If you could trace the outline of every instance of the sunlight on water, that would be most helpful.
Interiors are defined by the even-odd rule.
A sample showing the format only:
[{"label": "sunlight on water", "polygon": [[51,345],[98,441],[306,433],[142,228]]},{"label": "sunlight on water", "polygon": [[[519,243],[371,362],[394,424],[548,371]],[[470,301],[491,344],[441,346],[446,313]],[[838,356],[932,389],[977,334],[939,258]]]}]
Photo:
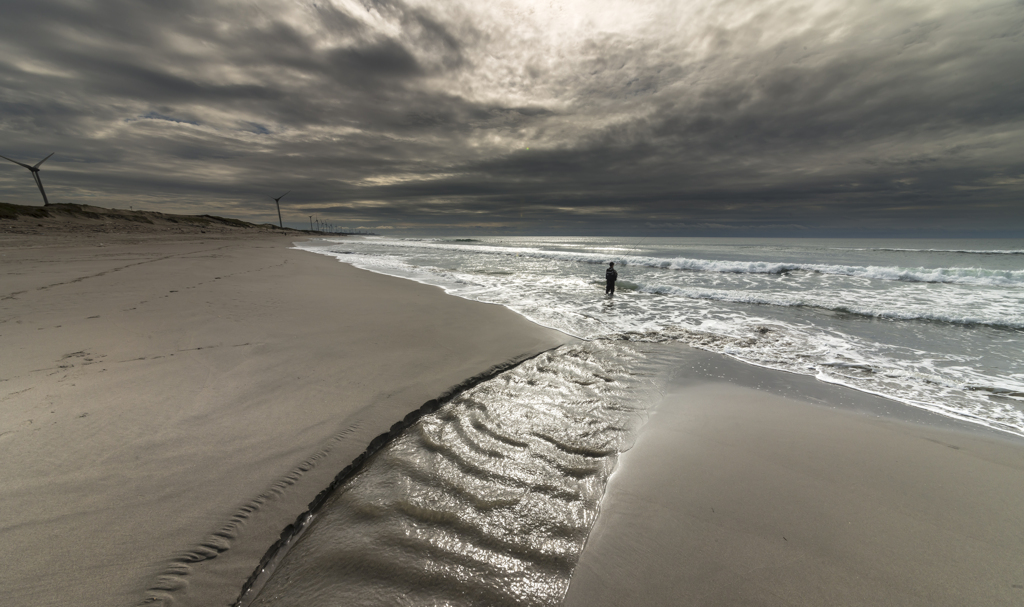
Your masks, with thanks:
[{"label": "sunlight on water", "polygon": [[567,588],[573,568],[596,517],[604,487],[620,453],[630,448],[656,394],[659,381],[656,370],[666,365],[643,351],[645,345],[622,342],[594,342],[548,352],[460,395],[442,409],[425,417],[375,455],[361,472],[332,495],[261,588],[251,605],[355,606],[362,605],[558,605]]}]

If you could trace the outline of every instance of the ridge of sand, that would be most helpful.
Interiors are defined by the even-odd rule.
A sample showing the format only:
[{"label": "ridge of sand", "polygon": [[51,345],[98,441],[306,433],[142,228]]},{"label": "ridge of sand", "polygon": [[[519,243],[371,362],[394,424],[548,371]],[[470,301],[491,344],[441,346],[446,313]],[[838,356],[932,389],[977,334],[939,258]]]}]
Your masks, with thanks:
[{"label": "ridge of sand", "polygon": [[288,248],[293,239],[268,232],[261,235],[7,236],[0,244],[0,462],[0,594],[15,605],[136,605],[146,600],[181,605],[229,605],[269,546],[332,478],[396,421],[455,385],[498,364],[565,343],[566,336],[538,326],[503,308],[454,298],[433,287],[358,270],[334,259]]}]

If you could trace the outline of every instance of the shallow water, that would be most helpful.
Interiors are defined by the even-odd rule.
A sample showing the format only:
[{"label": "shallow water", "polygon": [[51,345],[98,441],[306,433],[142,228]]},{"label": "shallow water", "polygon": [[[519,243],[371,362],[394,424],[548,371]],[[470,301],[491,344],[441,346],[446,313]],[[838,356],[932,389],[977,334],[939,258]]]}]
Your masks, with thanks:
[{"label": "shallow water", "polygon": [[358,474],[337,490],[306,526],[302,534],[247,600],[253,605],[554,605],[560,603],[585,540],[597,516],[600,499],[618,456],[632,444],[671,367],[671,353],[652,344],[617,341],[595,341],[548,352],[463,393],[436,413],[428,414],[376,454]]}]

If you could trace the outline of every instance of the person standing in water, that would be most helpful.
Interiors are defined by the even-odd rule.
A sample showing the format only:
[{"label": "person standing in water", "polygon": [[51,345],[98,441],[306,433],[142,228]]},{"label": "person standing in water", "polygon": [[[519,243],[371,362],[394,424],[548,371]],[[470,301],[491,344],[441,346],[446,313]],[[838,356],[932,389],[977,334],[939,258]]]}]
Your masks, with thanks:
[{"label": "person standing in water", "polygon": [[606,294],[614,295],[615,289],[615,283],[617,279],[617,272],[614,268],[614,262],[610,262],[607,270],[606,271]]}]

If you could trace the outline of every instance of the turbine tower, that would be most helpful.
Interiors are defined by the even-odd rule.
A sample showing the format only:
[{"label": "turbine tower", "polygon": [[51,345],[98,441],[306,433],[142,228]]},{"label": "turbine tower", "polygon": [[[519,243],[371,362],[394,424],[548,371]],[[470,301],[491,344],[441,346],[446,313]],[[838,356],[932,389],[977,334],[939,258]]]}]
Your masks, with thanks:
[{"label": "turbine tower", "polygon": [[39,166],[55,153],[52,153],[40,161],[34,166],[30,166],[3,156],[0,157],[11,162],[19,165],[31,171],[33,177],[44,199],[44,206],[48,206],[50,204],[44,190],[39,174]]},{"label": "turbine tower", "polygon": [[280,199],[287,195],[291,191],[289,191],[276,198],[267,195],[274,200],[277,206],[277,210],[279,217],[279,225],[283,230],[283,221],[281,217],[279,202]]}]

